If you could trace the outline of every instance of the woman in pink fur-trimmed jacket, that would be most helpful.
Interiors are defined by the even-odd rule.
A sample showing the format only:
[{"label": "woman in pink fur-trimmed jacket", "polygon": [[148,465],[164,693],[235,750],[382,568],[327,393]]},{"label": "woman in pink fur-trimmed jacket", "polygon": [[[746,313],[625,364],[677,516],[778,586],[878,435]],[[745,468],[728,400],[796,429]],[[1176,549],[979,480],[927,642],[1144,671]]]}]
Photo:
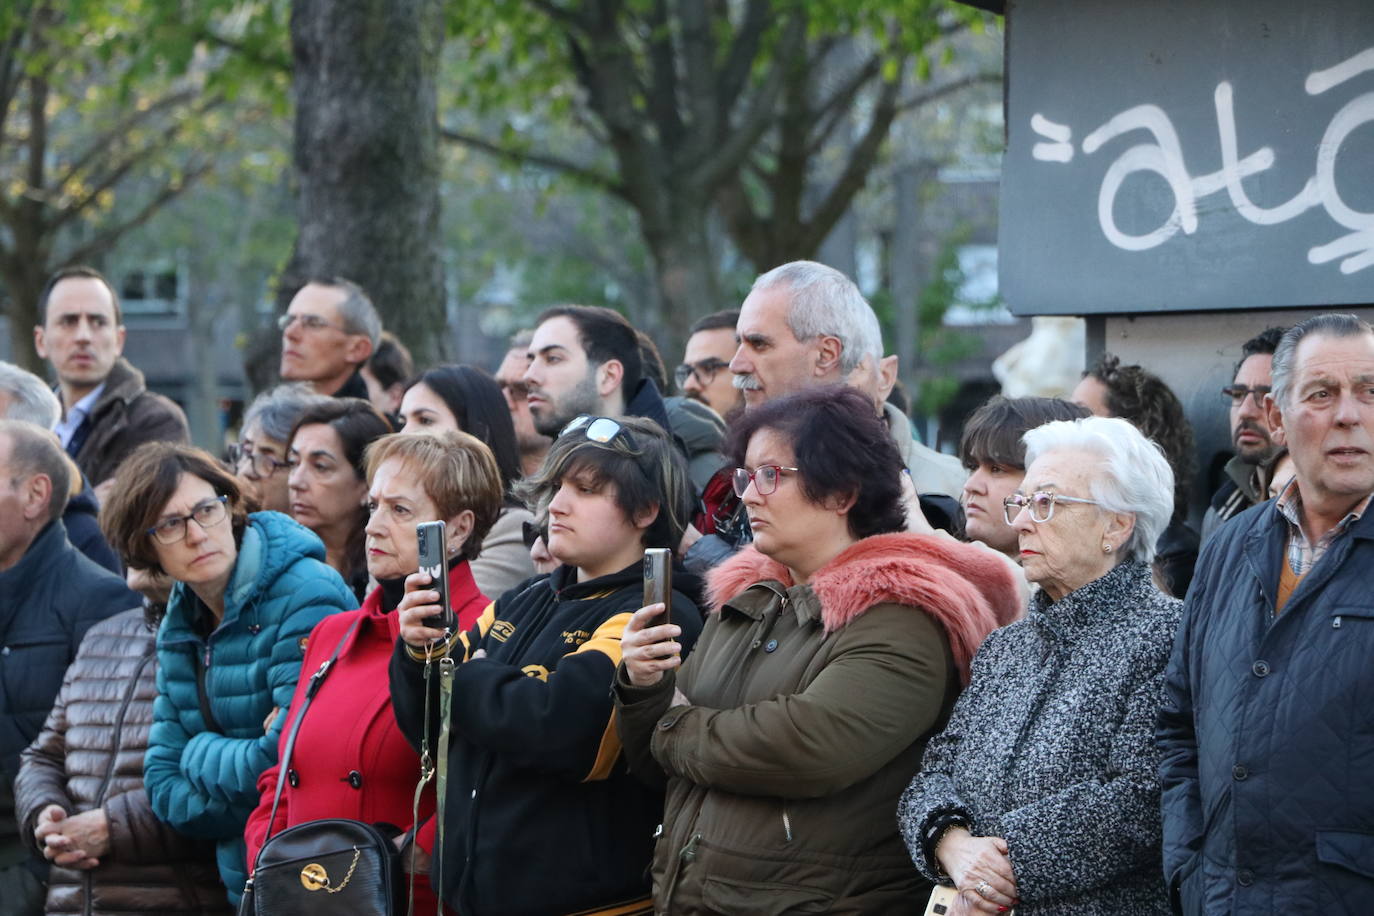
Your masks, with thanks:
[{"label": "woman in pink fur-trimmed jacket", "polygon": [[653,867],[655,910],[677,914],[768,911],[884,914],[918,909],[930,886],[913,868],[893,817],[898,798],[918,766],[927,737],[940,732],[968,672],[969,661],[988,631],[1016,617],[1020,607],[1010,570],[985,551],[904,530],[899,453],[870,402],[850,388],[806,391],[756,407],[737,420],[725,452],[739,465],[734,482],[748,513],[756,542],[715,570],[710,579],[712,613],[686,665],[677,659],[676,626],[652,624],[658,605],[639,611],[625,630],[616,687],[620,731],[632,772],[667,784],[664,820]]}]

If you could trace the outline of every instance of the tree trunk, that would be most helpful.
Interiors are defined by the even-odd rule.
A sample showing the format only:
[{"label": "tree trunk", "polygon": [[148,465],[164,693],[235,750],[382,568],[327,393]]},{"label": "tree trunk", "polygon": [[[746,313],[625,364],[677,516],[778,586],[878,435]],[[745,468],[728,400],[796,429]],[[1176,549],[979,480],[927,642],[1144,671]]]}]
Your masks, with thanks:
[{"label": "tree trunk", "polygon": [[666,363],[672,365],[685,346],[687,330],[694,321],[712,312],[739,304],[722,300],[717,278],[717,263],[710,244],[708,225],[709,213],[705,206],[682,204],[674,209],[672,224],[657,231],[646,230],[645,234],[654,262],[655,279],[661,302],[664,338],[656,341]]},{"label": "tree trunk", "polygon": [[294,0],[291,19],[296,113],[294,147],[299,187],[297,207],[300,230],[292,258],[279,283],[284,300],[311,278],[344,277],[360,284],[375,302],[385,325],[409,345],[418,365],[430,365],[445,355],[445,289],[439,236],[439,170],[436,80],[443,25],[441,0]]}]

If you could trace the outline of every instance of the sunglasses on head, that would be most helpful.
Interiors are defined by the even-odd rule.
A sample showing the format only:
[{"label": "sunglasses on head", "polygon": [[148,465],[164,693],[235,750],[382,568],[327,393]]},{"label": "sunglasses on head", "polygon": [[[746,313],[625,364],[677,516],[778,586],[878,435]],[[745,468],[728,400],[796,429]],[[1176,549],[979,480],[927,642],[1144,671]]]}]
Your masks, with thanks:
[{"label": "sunglasses on head", "polygon": [[568,423],[559,433],[559,438],[583,429],[586,440],[610,446],[617,438],[624,442],[627,448],[633,451],[637,450],[637,446],[628,429],[612,418],[587,415],[580,415]]}]

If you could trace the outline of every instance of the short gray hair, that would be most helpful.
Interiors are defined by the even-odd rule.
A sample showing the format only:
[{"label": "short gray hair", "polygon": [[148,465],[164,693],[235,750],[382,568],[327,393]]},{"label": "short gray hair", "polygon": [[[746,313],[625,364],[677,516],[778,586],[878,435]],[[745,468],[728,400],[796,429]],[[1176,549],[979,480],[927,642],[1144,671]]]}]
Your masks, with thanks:
[{"label": "short gray hair", "polygon": [[289,441],[298,418],[308,409],[333,399],[315,393],[307,383],[281,384],[258,395],[246,410],[240,430],[247,430],[255,423],[260,425],[264,436],[286,445]]},{"label": "short gray hair", "polygon": [[1296,350],[1307,336],[1322,335],[1339,338],[1345,338],[1363,335],[1374,335],[1374,327],[1352,314],[1325,313],[1305,320],[1288,329],[1283,335],[1274,352],[1271,372],[1272,378],[1272,395],[1281,412],[1290,402],[1295,366]]},{"label": "short gray hair", "polygon": [[364,335],[368,337],[375,351],[379,343],[382,331],[382,322],[373,303],[368,295],[360,285],[342,277],[310,280],[311,283],[339,289],[344,293],[345,297],[337,306],[343,329],[346,333]]},{"label": "short gray hair", "polygon": [[775,268],[758,277],[751,288],[751,293],[786,284],[791,294],[786,322],[797,341],[808,341],[820,336],[834,336],[841,341],[840,371],[846,375],[861,365],[865,358],[872,359],[874,367],[882,357],[882,338],[877,316],[854,282],[840,271],[815,261],[794,261]]},{"label": "short gray hair", "polygon": [[50,430],[61,416],[61,404],[57,397],[46,383],[38,376],[12,363],[0,361],[0,392],[10,394],[11,402],[3,418],[25,421]]},{"label": "short gray hair", "polygon": [[1122,558],[1148,563],[1153,560],[1157,540],[1170,522],[1174,507],[1174,475],[1160,445],[1146,438],[1132,423],[1124,419],[1091,416],[1075,420],[1050,422],[1024,433],[1027,468],[1044,453],[1062,450],[1079,450],[1099,455],[1103,459],[1100,472],[1090,479],[1091,494],[1103,511],[1132,514],[1136,518],[1132,532],[1121,552]]},{"label": "short gray hair", "polygon": [[32,423],[14,419],[0,419],[0,434],[9,440],[9,468],[16,479],[41,474],[48,478],[51,484],[48,511],[48,521],[57,521],[65,510],[75,482],[76,467],[63,450],[55,434]]}]

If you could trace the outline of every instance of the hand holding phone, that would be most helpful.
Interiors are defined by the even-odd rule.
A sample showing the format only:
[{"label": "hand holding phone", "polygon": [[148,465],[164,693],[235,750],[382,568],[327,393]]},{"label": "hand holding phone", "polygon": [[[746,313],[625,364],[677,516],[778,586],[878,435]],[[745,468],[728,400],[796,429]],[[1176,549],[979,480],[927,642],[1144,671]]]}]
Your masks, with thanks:
[{"label": "hand holding phone", "polygon": [[643,562],[643,607],[658,603],[664,604],[664,611],[652,625],[656,626],[671,623],[671,551],[666,548],[649,548],[645,550]]},{"label": "hand holding phone", "polygon": [[456,628],[456,617],[451,608],[448,579],[448,560],[445,521],[419,523],[416,527],[419,571],[428,574],[431,578],[430,588],[439,593],[441,613],[425,619],[425,625],[435,629],[442,629],[452,633]]}]

